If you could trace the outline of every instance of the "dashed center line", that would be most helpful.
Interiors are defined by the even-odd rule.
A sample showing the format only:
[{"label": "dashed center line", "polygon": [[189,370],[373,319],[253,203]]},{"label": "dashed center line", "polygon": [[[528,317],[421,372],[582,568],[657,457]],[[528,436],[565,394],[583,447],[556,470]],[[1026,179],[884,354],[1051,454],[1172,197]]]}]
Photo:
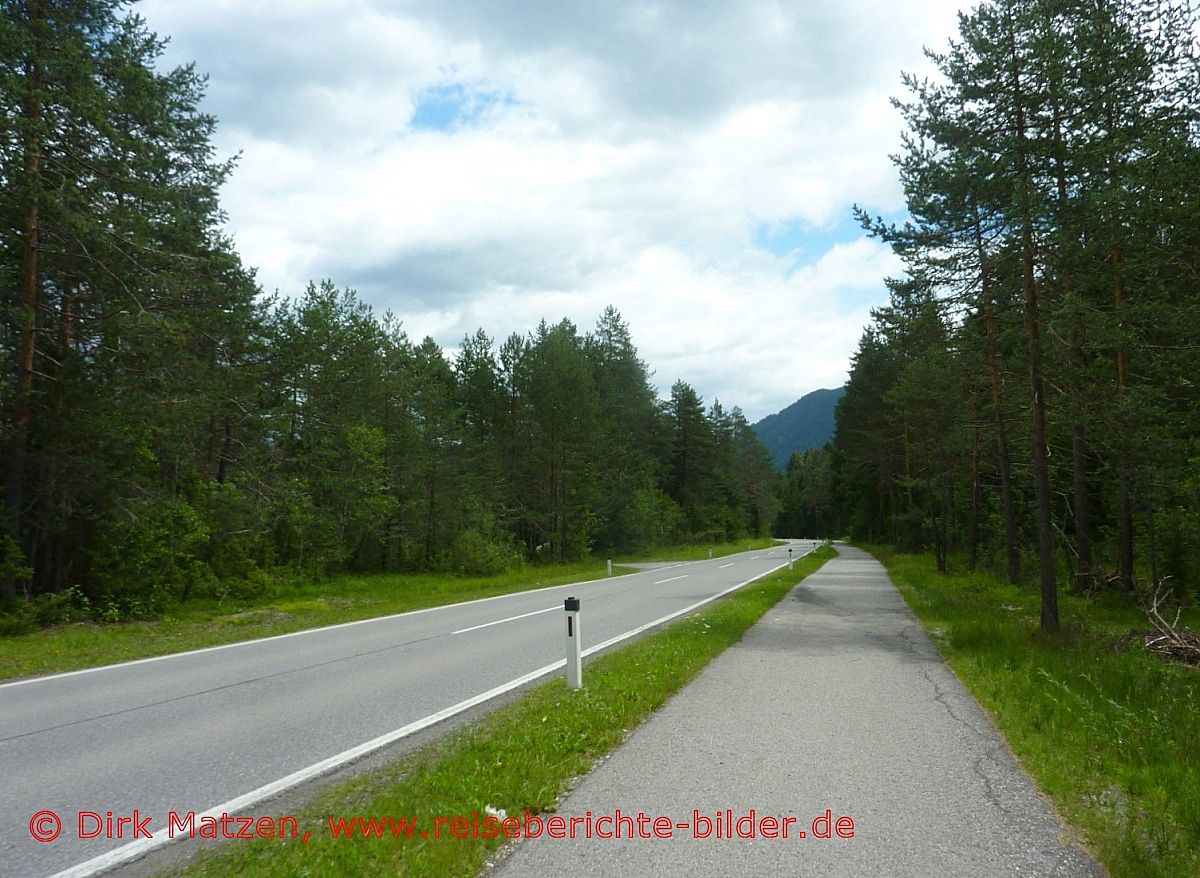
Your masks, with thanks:
[{"label": "dashed center line", "polygon": [[683,575],[677,576],[662,580],[657,581],[653,584],[661,584],[689,577],[688,573]]},{"label": "dashed center line", "polygon": [[734,565],[737,562],[731,562],[726,564],[720,565],[718,569],[723,569]]},{"label": "dashed center line", "polygon": [[466,633],[504,623],[549,612],[559,609],[561,608],[557,606],[547,608],[505,618],[458,630],[452,632],[454,635]]}]

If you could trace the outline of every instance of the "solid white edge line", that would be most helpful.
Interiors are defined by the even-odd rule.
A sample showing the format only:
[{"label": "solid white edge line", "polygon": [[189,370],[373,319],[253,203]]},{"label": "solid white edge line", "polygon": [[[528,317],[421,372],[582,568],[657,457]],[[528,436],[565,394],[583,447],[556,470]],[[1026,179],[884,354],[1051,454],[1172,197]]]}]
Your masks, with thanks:
[{"label": "solid white edge line", "polygon": [[[275,640],[279,640],[370,623],[461,607],[539,592],[546,592],[635,576],[653,574],[655,570],[639,570],[633,572],[541,588],[535,588],[454,603],[446,604],[393,614],[356,620],[276,635],[148,657],[94,667],[38,676],[0,683],[0,689],[24,685],[178,658]],[[709,559],[704,560],[686,563],[703,563]]]},{"label": "solid white edge line", "polygon": [[[207,810],[197,816],[197,821],[207,817],[219,818],[224,813],[235,813],[357,759],[398,740],[426,728],[565,666],[565,659],[540,668],[378,737],[328,758]],[[85,878],[115,867],[186,836],[173,839],[166,835],[156,835],[151,839],[140,839],[54,874],[51,878]]]},{"label": "solid white edge line", "polygon": [[563,608],[554,605],[553,607],[546,608],[497,620],[458,630],[451,632],[452,635],[456,635],[470,632],[513,621],[542,614]]},{"label": "solid white edge line", "polygon": [[582,655],[586,656],[628,639],[651,628],[690,612],[701,606],[739,589],[750,583],[769,575],[787,566],[787,561],[736,585],[665,616],[583,650]]},{"label": "solid white edge line", "polygon": [[373,617],[264,637],[167,654],[77,670],[27,678],[0,684],[0,689],[41,682],[177,658],[271,641],[279,640],[370,623],[387,621],[398,618],[451,609],[539,592],[549,592],[560,589],[573,588],[598,582],[649,574],[653,571],[641,571],[541,588],[536,588],[449,604],[445,604],[383,616]]},{"label": "solid white edge line", "polygon": [[[564,659],[537,669],[508,682],[293,773],[196,815],[197,822],[206,817],[219,819],[221,815],[235,813],[357,759],[398,740],[465,711],[565,666]],[[157,835],[153,838],[132,842],[49,876],[49,878],[87,878],[140,857],[186,836],[171,838],[165,835]],[[709,597],[583,650],[581,655],[588,656],[692,611],[787,566],[787,561]]]}]

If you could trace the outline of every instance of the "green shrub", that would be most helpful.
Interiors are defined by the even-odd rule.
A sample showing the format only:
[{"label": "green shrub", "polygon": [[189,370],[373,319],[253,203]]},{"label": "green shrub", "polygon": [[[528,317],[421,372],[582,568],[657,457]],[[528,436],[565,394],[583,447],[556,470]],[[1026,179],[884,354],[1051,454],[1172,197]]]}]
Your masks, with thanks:
[{"label": "green shrub", "polygon": [[520,554],[516,548],[500,539],[495,537],[490,538],[476,529],[468,529],[458,533],[451,544],[450,563],[454,570],[467,575],[482,576],[494,575],[519,568],[523,562]]},{"label": "green shrub", "polygon": [[13,636],[29,633],[37,629],[93,619],[93,607],[87,596],[76,585],[61,592],[38,595],[31,599],[19,599],[0,615],[0,636]]},{"label": "green shrub", "polygon": [[22,550],[16,541],[8,533],[0,533],[0,579],[9,579],[21,582],[27,582],[32,577],[33,573]]},{"label": "green shrub", "polygon": [[637,489],[631,493],[626,504],[618,512],[619,530],[626,544],[623,548],[638,549],[670,544],[682,526],[683,516],[679,505],[662,491],[650,486]]},{"label": "green shrub", "polygon": [[14,603],[7,609],[0,612],[0,636],[15,636],[29,633],[37,628],[37,618],[31,602],[21,600]]},{"label": "green shrub", "polygon": [[132,506],[120,517],[105,522],[94,550],[91,576],[102,618],[141,618],[159,611],[174,597],[186,597],[191,588],[210,582],[212,571],[198,559],[209,541],[208,527],[195,508],[179,498],[157,498]]}]

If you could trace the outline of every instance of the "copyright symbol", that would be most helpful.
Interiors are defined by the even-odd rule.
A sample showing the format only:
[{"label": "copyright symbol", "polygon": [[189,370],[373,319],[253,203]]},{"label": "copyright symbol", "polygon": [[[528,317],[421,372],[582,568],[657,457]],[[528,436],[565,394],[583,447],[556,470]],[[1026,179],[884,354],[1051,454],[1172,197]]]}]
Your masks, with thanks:
[{"label": "copyright symbol", "polygon": [[39,842],[46,843],[53,841],[60,835],[62,827],[60,818],[54,811],[44,810],[33,815],[29,823],[29,830],[32,837]]}]

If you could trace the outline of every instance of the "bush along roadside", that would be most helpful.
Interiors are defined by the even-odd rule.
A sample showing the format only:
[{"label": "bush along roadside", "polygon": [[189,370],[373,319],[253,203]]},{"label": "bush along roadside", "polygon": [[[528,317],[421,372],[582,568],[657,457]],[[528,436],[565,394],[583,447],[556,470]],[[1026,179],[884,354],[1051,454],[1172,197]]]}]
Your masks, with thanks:
[{"label": "bush along roadside", "polygon": [[1114,877],[1195,878],[1200,869],[1200,669],[1150,653],[1131,631],[1147,628],[1146,618],[1123,597],[1060,594],[1064,633],[1053,638],[1037,633],[1038,595],[1034,588],[1005,583],[986,574],[959,572],[938,575],[932,555],[901,555],[875,546],[867,547],[882,563],[963,684],[990,714],[1018,758]]},{"label": "bush along roadside", "polygon": [[[354,779],[318,797],[297,816],[300,840],[282,839],[240,843],[200,854],[195,861],[168,874],[193,878],[216,876],[351,876],[398,875],[471,876],[479,872],[504,843],[504,838],[418,837],[440,817],[455,815],[483,820],[490,814],[550,813],[573,782],[694,676],[715,656],[740,639],[746,631],[800,581],[837,554],[828,545],[797,561],[793,570],[784,569],[755,582],[665,628],[586,663],[584,690],[570,691],[560,679],[539,686],[458,733],[403,758],[381,770]],[[416,837],[333,839],[331,827],[354,817],[386,816],[409,818]]]}]

